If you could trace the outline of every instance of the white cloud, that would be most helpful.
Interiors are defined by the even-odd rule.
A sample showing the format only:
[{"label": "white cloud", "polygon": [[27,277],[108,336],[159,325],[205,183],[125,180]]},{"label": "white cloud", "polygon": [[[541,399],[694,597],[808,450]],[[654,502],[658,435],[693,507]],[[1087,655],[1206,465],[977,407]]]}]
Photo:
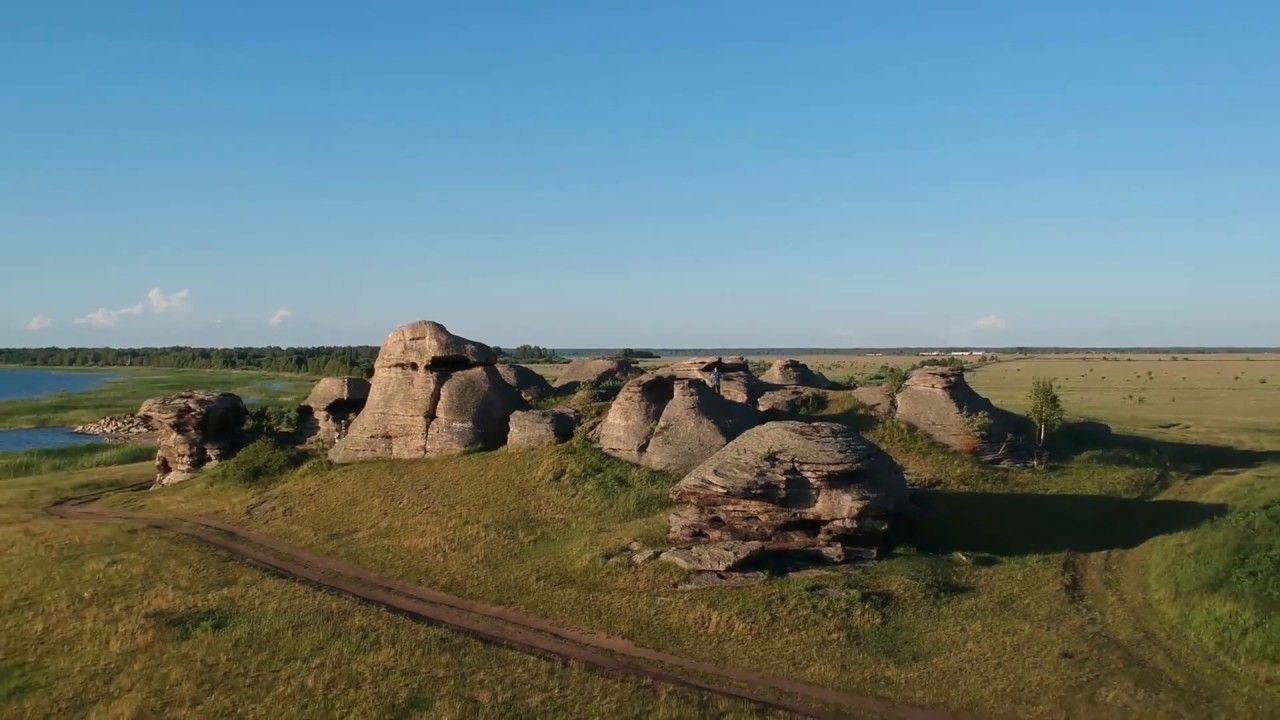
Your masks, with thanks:
[{"label": "white cloud", "polygon": [[278,309],[267,321],[267,325],[273,327],[277,327],[293,315],[293,311],[286,309]]},{"label": "white cloud", "polygon": [[38,331],[47,328],[52,324],[52,320],[42,314],[37,314],[23,326],[27,331]]},{"label": "white cloud", "polygon": [[997,331],[1006,329],[1007,323],[1005,319],[993,314],[988,314],[977,319],[973,325],[975,329],[986,331]]},{"label": "white cloud", "polygon": [[147,298],[154,313],[159,314],[170,312],[181,312],[187,308],[190,295],[189,290],[185,289],[167,295],[157,286],[147,293]]},{"label": "white cloud", "polygon": [[85,324],[100,327],[114,326],[121,318],[134,317],[142,314],[144,310],[144,305],[140,302],[132,306],[116,310],[101,308],[81,318],[74,320],[75,324]]}]

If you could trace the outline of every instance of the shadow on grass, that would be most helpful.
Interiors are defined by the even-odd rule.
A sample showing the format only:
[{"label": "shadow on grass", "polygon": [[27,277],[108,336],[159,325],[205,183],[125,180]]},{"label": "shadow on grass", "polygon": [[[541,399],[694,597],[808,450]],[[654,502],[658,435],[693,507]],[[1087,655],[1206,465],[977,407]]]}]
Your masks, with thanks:
[{"label": "shadow on grass", "polygon": [[898,522],[893,532],[895,542],[929,553],[972,552],[1003,556],[1014,556],[1072,551],[1082,553],[1132,548],[1158,536],[1190,529],[1227,512],[1227,505],[1170,500],[1146,500],[1095,495],[1045,494],[919,490],[912,497],[921,512]]},{"label": "shadow on grass", "polygon": [[1266,463],[1280,461],[1280,452],[1251,450],[1211,444],[1178,442],[1124,434],[1114,433],[1103,423],[1088,421],[1067,423],[1050,438],[1051,460],[1056,463],[1079,459],[1127,467],[1150,467],[1175,470],[1192,474],[1207,474],[1225,470],[1253,468]]}]

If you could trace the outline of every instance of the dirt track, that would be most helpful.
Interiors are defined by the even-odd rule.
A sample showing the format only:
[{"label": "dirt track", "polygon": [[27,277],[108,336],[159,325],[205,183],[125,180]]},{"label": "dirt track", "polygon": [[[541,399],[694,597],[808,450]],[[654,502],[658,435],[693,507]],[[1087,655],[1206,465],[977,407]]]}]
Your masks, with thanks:
[{"label": "dirt track", "polygon": [[907,720],[954,720],[957,716],[950,713],[902,705],[744,669],[721,666],[634,645],[625,639],[576,631],[506,608],[484,604],[380,576],[366,569],[329,557],[321,556],[243,528],[200,517],[152,515],[101,507],[93,502],[107,491],[68,499],[49,507],[49,512],[59,517],[93,521],[132,522],[191,537],[279,575],[379,606],[412,619],[448,627],[485,641],[563,662],[576,662],[616,676],[671,685],[753,703],[759,706],[816,718],[885,717]]}]

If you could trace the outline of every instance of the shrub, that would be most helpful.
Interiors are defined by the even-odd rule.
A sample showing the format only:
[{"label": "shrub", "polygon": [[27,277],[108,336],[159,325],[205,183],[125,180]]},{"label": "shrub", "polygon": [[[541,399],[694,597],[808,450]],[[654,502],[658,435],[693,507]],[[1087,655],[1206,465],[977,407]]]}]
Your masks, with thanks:
[{"label": "shrub", "polygon": [[307,459],[304,454],[283,445],[272,439],[264,438],[251,443],[232,458],[213,467],[210,471],[210,480],[236,483],[250,487],[265,486],[277,480],[300,466]]},{"label": "shrub", "polygon": [[974,436],[980,439],[985,439],[992,423],[991,418],[988,412],[984,410],[976,413],[964,413],[964,420],[967,427]]},{"label": "shrub", "polygon": [[296,408],[270,405],[261,405],[250,410],[245,429],[252,435],[265,437],[270,436],[291,434],[297,430],[298,422],[298,412]]}]

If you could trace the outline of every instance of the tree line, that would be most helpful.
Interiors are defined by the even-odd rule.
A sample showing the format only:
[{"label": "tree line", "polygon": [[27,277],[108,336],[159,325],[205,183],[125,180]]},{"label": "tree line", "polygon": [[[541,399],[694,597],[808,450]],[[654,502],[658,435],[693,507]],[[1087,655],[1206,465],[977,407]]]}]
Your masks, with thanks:
[{"label": "tree line", "polygon": [[252,370],[330,376],[371,377],[378,350],[375,346],[260,347],[206,348],[176,346],[172,347],[127,348],[18,348],[0,349],[0,365],[50,366],[57,367],[100,367],[133,366],[168,368]]}]

